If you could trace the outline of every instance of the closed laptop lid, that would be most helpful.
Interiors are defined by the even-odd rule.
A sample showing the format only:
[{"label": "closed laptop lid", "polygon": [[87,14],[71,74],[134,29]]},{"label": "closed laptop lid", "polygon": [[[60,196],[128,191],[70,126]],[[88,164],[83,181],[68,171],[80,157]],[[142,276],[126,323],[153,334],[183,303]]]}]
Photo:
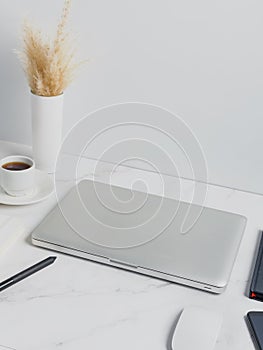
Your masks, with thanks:
[{"label": "closed laptop lid", "polygon": [[[176,200],[88,180],[83,180],[71,190],[47,216],[35,230],[32,235],[33,239],[72,249],[74,255],[74,250],[85,252],[117,261],[174,276],[219,287],[227,285],[247,220],[242,216],[209,208],[205,208]],[[191,213],[198,214],[195,220],[188,226],[184,226],[191,205]]]}]

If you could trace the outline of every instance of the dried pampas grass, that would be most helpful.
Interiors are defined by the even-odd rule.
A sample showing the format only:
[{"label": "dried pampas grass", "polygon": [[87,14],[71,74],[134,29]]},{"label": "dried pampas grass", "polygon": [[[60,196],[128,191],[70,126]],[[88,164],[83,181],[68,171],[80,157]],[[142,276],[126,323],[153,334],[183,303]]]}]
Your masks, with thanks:
[{"label": "dried pampas grass", "polygon": [[75,71],[79,64],[74,63],[74,52],[69,35],[65,30],[69,15],[71,3],[71,0],[65,0],[61,19],[58,25],[56,35],[53,41],[50,40],[43,35],[40,30],[34,27],[27,20],[23,26],[23,49],[18,55],[26,75],[32,93],[42,96],[56,96],[62,94],[67,87],[73,80]]}]

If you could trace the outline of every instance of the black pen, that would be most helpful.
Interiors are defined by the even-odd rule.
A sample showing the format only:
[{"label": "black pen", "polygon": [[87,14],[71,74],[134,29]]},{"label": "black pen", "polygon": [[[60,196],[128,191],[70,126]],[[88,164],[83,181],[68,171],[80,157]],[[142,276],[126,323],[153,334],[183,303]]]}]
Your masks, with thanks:
[{"label": "black pen", "polygon": [[26,269],[9,278],[4,281],[0,283],[0,291],[1,291],[24,279],[35,273],[44,268],[52,264],[56,259],[57,258],[52,256],[45,259]]}]

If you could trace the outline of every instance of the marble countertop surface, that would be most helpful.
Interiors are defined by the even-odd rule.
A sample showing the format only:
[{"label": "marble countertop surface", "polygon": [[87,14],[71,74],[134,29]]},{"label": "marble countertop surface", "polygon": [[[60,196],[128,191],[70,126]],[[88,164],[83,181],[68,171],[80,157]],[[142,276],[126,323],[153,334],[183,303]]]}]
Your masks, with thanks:
[{"label": "marble countertop surface", "polygon": [[[216,295],[125,271],[57,253],[58,259],[53,265],[0,293],[0,349],[35,350],[80,350],[85,349],[100,350],[105,349],[124,350],[164,350],[171,349],[171,333],[182,309],[189,305],[203,306],[223,312],[224,320],[215,350],[228,350],[254,349],[244,318],[249,310],[263,310],[263,304],[249,299],[247,295],[248,283],[254,255],[259,236],[259,230],[263,228],[263,196],[208,185],[208,189],[205,205],[211,207],[247,216],[247,225],[228,287],[222,295]],[[0,214],[12,215],[21,221],[26,231],[16,242],[8,252],[0,256],[0,281],[52,254],[48,251],[31,245],[30,234],[33,229],[56,203],[56,196],[52,195],[45,201],[34,205],[15,207],[0,205]],[[99,181],[108,182],[110,172],[112,183],[129,188],[136,178],[147,183],[149,191],[153,193],[160,193],[160,180],[157,174],[126,167],[117,167],[113,173],[111,164],[104,163],[95,171],[96,160],[82,159],[80,176],[93,177]],[[17,153],[30,154],[30,149],[24,146],[0,142],[0,156]],[[184,180],[181,184],[181,198],[186,201],[191,199],[194,186],[193,182]],[[166,175],[165,179],[167,195],[176,197],[175,184],[179,180]],[[66,171],[58,180],[66,189],[71,183]],[[74,156],[66,155],[69,164]]]}]

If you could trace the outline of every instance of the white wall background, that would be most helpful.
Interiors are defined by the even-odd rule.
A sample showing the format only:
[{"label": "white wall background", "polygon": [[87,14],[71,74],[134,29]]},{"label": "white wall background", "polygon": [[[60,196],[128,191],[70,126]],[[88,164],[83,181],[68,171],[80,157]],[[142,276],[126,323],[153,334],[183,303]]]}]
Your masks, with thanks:
[{"label": "white wall background", "polygon": [[[89,1],[73,0],[71,26],[74,32],[78,34],[79,57],[92,59],[86,68],[82,70],[78,80],[67,90],[65,98],[65,131],[81,118],[97,108],[118,102],[137,101],[151,103],[162,106],[182,117],[191,128],[201,143],[207,157],[210,182],[251,191],[263,193],[262,129],[263,123],[263,2],[259,0],[187,0],[183,1],[175,0],[97,0]],[[0,0],[0,139],[9,140],[30,144],[31,140],[29,98],[27,85],[17,60],[12,50],[19,47],[19,36],[20,24],[24,16],[28,14],[45,29],[53,30],[62,6],[62,0]]]}]

